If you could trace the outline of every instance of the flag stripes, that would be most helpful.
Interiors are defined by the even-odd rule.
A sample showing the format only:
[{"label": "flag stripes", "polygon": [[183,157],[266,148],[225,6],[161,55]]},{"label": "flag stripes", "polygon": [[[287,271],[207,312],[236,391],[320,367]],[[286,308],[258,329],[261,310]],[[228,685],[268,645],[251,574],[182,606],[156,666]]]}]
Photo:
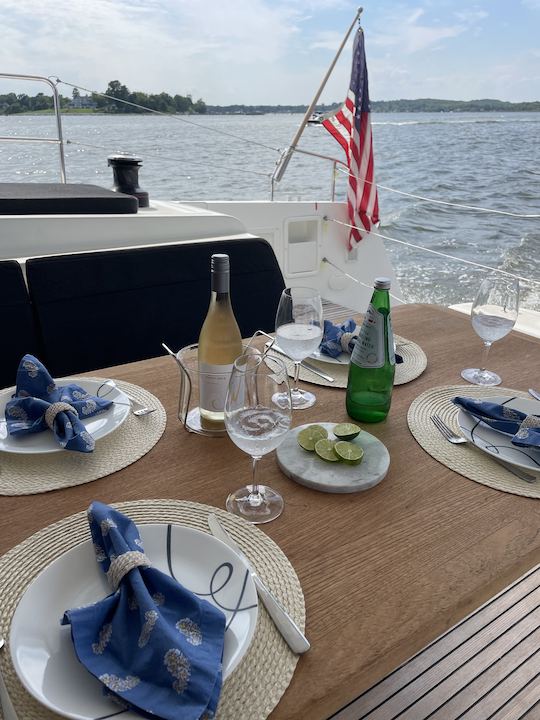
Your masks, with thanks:
[{"label": "flag stripes", "polygon": [[343,106],[332,116],[323,121],[323,125],[340,144],[346,153],[349,175],[347,198],[348,214],[351,224],[355,226],[350,233],[348,244],[350,250],[379,222],[379,212],[377,190],[374,177],[374,167],[372,137],[369,104],[368,81],[363,32],[359,27],[354,43],[350,87]]}]

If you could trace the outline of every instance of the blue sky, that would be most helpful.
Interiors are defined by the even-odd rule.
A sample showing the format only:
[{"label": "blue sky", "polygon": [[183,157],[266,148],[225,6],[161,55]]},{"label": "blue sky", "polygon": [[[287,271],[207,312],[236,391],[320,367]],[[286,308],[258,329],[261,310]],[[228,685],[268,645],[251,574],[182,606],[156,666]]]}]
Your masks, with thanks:
[{"label": "blue sky", "polygon": [[[118,79],[134,90],[190,94],[211,104],[276,104],[309,103],[359,4],[342,0],[0,0],[0,25],[2,32],[0,63],[3,72],[52,75],[81,86],[103,90],[110,79]],[[372,99],[434,97],[452,99],[496,98],[510,101],[540,100],[540,0],[480,0],[476,2],[461,0],[365,0],[363,18]],[[321,99],[325,102],[343,100],[350,70],[350,48],[346,49]],[[39,87],[2,85],[0,91],[37,92]]]}]

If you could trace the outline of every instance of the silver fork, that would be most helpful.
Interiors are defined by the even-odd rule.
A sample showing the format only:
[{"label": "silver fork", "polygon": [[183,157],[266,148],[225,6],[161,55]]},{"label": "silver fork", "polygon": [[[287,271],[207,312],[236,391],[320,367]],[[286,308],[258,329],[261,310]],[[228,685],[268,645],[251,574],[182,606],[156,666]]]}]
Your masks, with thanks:
[{"label": "silver fork", "polygon": [[[4,720],[18,720],[16,712],[9,696],[2,674],[0,672],[0,707],[2,710]],[[4,639],[0,636],[0,649],[4,647]]]},{"label": "silver fork", "polygon": [[[454,433],[438,415],[434,413],[430,418],[437,428],[445,438],[449,442],[456,445],[463,444],[468,442],[465,438]],[[516,468],[513,466],[498,458],[491,455],[492,459],[496,461],[512,474],[525,481],[531,483],[536,483],[537,478],[536,477]]]},{"label": "silver fork", "polygon": [[[151,408],[144,405],[129,394],[123,390],[119,389],[114,380],[108,380],[99,388],[108,387],[106,388],[116,389],[124,393],[130,402],[132,414],[138,417],[145,416],[156,411],[158,408]],[[109,389],[108,393],[99,395],[99,397],[106,398],[110,391]],[[123,403],[119,403],[113,400],[117,404],[125,404]]]},{"label": "silver fork", "polygon": [[463,444],[468,442],[464,437],[458,435],[452,431],[440,417],[436,414],[430,416],[430,418],[440,432],[445,438],[448,441],[453,444]]},{"label": "silver fork", "polygon": [[132,414],[138,417],[145,416],[156,411],[158,408],[152,408],[145,406],[133,397],[124,391],[121,391],[126,395],[130,402],[132,407]]}]

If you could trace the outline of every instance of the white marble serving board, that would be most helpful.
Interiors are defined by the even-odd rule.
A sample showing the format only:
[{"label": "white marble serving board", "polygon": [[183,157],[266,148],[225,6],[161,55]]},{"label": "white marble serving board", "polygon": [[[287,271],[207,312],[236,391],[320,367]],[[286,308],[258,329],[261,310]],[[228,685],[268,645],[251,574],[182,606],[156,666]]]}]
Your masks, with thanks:
[{"label": "white marble serving board", "polygon": [[[376,485],[386,476],[390,462],[390,456],[384,444],[371,434],[363,430],[352,442],[364,448],[364,457],[359,465],[348,465],[342,462],[330,463],[317,456],[315,452],[309,452],[300,447],[297,440],[298,433],[308,425],[302,425],[289,431],[285,439],[276,452],[279,467],[288,477],[302,485],[324,492],[339,493],[349,493],[363,491]],[[327,429],[329,439],[336,439],[332,432],[337,423],[317,422],[309,425],[318,424]]]}]

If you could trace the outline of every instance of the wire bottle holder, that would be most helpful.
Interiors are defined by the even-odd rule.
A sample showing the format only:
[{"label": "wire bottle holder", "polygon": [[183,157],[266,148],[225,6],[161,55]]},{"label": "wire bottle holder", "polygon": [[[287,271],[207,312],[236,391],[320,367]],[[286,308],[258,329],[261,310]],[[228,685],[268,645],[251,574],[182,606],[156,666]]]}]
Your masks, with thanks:
[{"label": "wire bottle holder", "polygon": [[[178,418],[187,431],[210,437],[218,437],[226,435],[225,428],[218,427],[214,428],[204,427],[201,417],[201,412],[199,403],[201,378],[213,375],[210,373],[200,372],[198,358],[198,344],[193,344],[183,347],[176,354],[164,344],[162,345],[175,360],[180,372],[180,389],[178,411]],[[261,330],[257,330],[246,345],[244,345],[244,354],[249,352],[258,353],[265,355],[275,342],[275,338]],[[262,353],[252,345],[258,336],[265,336],[268,340]]]}]

